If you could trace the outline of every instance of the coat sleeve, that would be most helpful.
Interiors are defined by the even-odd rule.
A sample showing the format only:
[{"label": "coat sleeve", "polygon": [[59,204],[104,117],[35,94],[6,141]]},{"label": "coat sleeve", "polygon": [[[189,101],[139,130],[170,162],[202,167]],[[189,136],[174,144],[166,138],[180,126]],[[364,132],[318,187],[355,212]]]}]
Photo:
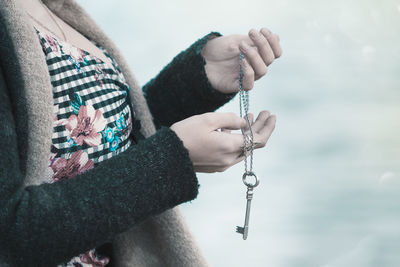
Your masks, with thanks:
[{"label": "coat sleeve", "polygon": [[169,126],[176,122],[184,119],[193,115],[214,111],[231,100],[237,93],[224,94],[216,90],[209,81],[204,68],[206,63],[201,53],[202,49],[208,40],[222,35],[217,32],[211,32],[194,43],[188,48],[177,55],[173,59],[168,65],[166,65],[158,75],[143,86],[143,93],[153,116],[156,127]]},{"label": "coat sleeve", "polygon": [[150,216],[160,213],[179,204],[196,198],[198,191],[198,181],[187,151],[179,137],[169,127],[161,127],[154,135],[130,147],[124,152],[104,161],[100,164],[76,177],[58,182],[37,185],[23,186],[23,176],[21,172],[17,144],[17,136],[9,94],[0,68],[0,223],[0,259],[4,260],[11,266],[54,266],[99,245],[110,241],[118,234],[127,230]]}]

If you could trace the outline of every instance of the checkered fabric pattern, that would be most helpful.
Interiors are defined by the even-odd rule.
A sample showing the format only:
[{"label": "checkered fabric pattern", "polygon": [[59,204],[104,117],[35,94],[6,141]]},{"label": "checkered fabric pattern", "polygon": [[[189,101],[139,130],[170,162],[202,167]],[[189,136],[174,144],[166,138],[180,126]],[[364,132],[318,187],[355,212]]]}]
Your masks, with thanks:
[{"label": "checkered fabric pattern", "polygon": [[[93,42],[111,62],[106,62],[94,55],[71,44],[62,41],[35,28],[36,32],[45,55],[53,88],[54,112],[52,143],[49,168],[53,170],[52,182],[70,178],[93,167],[98,163],[122,152],[141,138],[139,133],[135,138],[134,134],[140,127],[140,121],[135,119],[135,114],[129,96],[129,87],[118,65],[105,48]],[[95,247],[83,253],[76,256],[67,262],[59,265],[59,267],[96,266],[106,266],[110,260],[109,255],[101,255]]]},{"label": "checkered fabric pattern", "polygon": [[[106,62],[84,50],[80,49],[39,31],[35,28],[40,40],[46,59],[53,87],[53,92],[55,119],[52,140],[53,145],[52,151],[58,157],[68,158],[78,150],[84,150],[90,159],[96,164],[126,150],[135,141],[130,137],[134,113],[130,106],[129,87],[117,63],[104,48],[93,42],[113,63]],[[86,144],[78,145],[71,136],[65,125],[72,116],[78,116],[81,105],[92,106],[96,111],[100,110],[107,123],[104,130],[100,132],[102,136],[100,145],[95,146]]]}]

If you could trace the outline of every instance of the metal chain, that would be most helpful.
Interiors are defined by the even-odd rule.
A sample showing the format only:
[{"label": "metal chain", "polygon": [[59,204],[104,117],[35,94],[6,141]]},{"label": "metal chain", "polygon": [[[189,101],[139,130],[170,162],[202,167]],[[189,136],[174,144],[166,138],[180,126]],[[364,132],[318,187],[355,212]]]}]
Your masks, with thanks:
[{"label": "metal chain", "polygon": [[[249,229],[249,223],[251,202],[253,198],[253,189],[258,186],[259,180],[254,172],[252,171],[253,167],[253,159],[254,141],[254,137],[250,121],[248,116],[249,104],[249,95],[248,91],[245,92],[243,88],[243,71],[242,67],[244,56],[241,52],[239,58],[240,59],[239,72],[239,88],[240,96],[239,100],[240,108],[240,117],[246,119],[250,133],[250,136],[244,132],[242,127],[242,132],[244,143],[243,150],[245,166],[245,172],[242,177],[242,181],[247,188],[246,197],[247,201],[246,206],[245,222],[243,227],[239,226],[236,227],[236,232],[243,235],[243,240],[246,240],[248,235]],[[248,170],[247,163],[247,152],[250,152],[250,170]],[[250,182],[246,179],[253,176],[254,182]],[[251,142],[251,146],[247,146],[247,142]]]},{"label": "metal chain", "polygon": [[248,91],[244,91],[243,86],[243,75],[242,62],[244,58],[244,54],[240,53],[239,57],[240,61],[239,80],[239,90],[240,98],[239,96],[240,113],[240,117],[245,118],[248,124],[251,139],[250,140],[251,144],[250,153],[250,169],[248,170],[247,158],[246,154],[248,151],[248,145],[247,147],[248,139],[242,128],[243,141],[244,140],[243,152],[245,156],[244,163],[245,161],[245,173],[249,173],[252,172],[253,166],[253,158],[254,142],[254,138],[253,131],[251,125],[251,123],[248,116],[249,104],[249,93]]}]

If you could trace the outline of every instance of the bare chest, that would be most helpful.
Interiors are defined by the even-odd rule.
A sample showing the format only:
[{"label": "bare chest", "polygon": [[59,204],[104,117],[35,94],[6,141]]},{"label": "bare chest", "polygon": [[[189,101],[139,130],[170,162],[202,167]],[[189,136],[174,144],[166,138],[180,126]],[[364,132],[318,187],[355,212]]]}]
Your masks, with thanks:
[{"label": "bare chest", "polygon": [[[57,20],[63,31],[66,37],[66,42],[74,46],[86,51],[100,59],[104,62],[111,64],[111,60],[107,57],[106,57],[102,51],[84,36],[70,26],[61,20],[59,19]],[[45,27],[42,25],[43,23],[40,24],[33,20],[32,21],[33,25],[40,31],[45,33],[56,38],[56,39],[65,41],[63,38],[62,32],[60,30],[59,32],[53,31],[53,29],[49,30],[49,27]],[[51,21],[48,23],[51,24]]]}]

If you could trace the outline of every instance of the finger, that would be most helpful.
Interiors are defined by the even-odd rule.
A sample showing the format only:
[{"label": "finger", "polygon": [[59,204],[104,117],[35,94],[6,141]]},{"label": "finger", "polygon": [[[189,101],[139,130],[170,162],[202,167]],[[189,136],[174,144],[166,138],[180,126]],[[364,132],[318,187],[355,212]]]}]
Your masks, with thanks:
[{"label": "finger", "polygon": [[[276,117],[275,115],[270,115],[268,111],[262,111],[255,122],[259,124],[255,127],[260,127],[258,135],[253,130],[254,136],[254,147],[255,149],[259,148],[264,147],[266,143],[273,131],[275,127]],[[220,140],[218,143],[221,144],[221,148],[224,153],[228,153],[234,154],[236,158],[243,152],[244,144],[243,135],[234,133],[225,133],[217,136]],[[254,129],[254,126],[251,127]]]},{"label": "finger", "polygon": [[195,169],[196,172],[207,173],[214,173],[215,171],[215,167],[205,166],[196,166]]},{"label": "finger", "polygon": [[227,133],[231,133],[231,130],[226,128],[222,128],[221,131],[222,132]]},{"label": "finger", "polygon": [[[242,161],[251,154],[250,151],[248,151],[244,153],[243,149],[239,152],[241,153],[236,153],[232,156],[234,157],[232,163],[232,165],[234,165]],[[256,146],[255,148],[257,148]]]},{"label": "finger", "polygon": [[252,40],[256,46],[261,57],[266,65],[267,66],[268,66],[274,61],[275,57],[273,50],[270,45],[269,42],[266,37],[256,30],[252,28],[249,32],[249,36]]},{"label": "finger", "polygon": [[243,77],[242,84],[244,90],[246,91],[251,90],[254,86],[255,74],[253,69],[245,58],[242,59],[241,64],[243,73]]},{"label": "finger", "polygon": [[245,127],[246,123],[245,119],[238,116],[235,113],[231,112],[210,112],[205,114],[204,114],[207,121],[212,130],[215,130],[220,128],[239,129]]},{"label": "finger", "polygon": [[266,110],[260,112],[256,120],[252,126],[253,131],[257,133],[263,128],[266,122],[266,121],[270,115],[270,112]]},{"label": "finger", "polygon": [[[252,124],[253,126],[254,117],[252,113],[248,113],[248,118],[251,126]],[[249,130],[249,122],[248,124],[247,120],[245,121],[247,122],[246,125],[243,129],[243,131],[245,131]],[[245,120],[246,118],[244,115]]]},{"label": "finger", "polygon": [[275,58],[279,58],[282,54],[282,49],[280,45],[280,39],[278,35],[277,34],[273,34],[271,31],[266,28],[262,28],[260,31],[260,32],[267,40],[274,54]]},{"label": "finger", "polygon": [[217,135],[213,138],[217,139],[219,145],[218,145],[221,152],[225,154],[236,154],[236,157],[239,153],[239,152],[243,150],[243,144],[244,140],[243,139],[243,135],[240,133],[226,133],[222,132]]},{"label": "finger", "polygon": [[275,128],[276,120],[276,116],[274,115],[270,115],[267,120],[264,126],[260,131],[259,134],[261,138],[260,142],[264,145],[266,144],[268,140]]},{"label": "finger", "polygon": [[257,48],[253,47],[248,44],[243,40],[239,43],[239,48],[246,58],[254,71],[255,75],[255,80],[257,80],[263,76],[267,73],[267,66],[262,58],[259,53]]},{"label": "finger", "polygon": [[232,162],[232,165],[234,165],[244,160],[245,156],[243,154],[244,153],[237,155],[238,154],[233,155],[234,158]]}]

